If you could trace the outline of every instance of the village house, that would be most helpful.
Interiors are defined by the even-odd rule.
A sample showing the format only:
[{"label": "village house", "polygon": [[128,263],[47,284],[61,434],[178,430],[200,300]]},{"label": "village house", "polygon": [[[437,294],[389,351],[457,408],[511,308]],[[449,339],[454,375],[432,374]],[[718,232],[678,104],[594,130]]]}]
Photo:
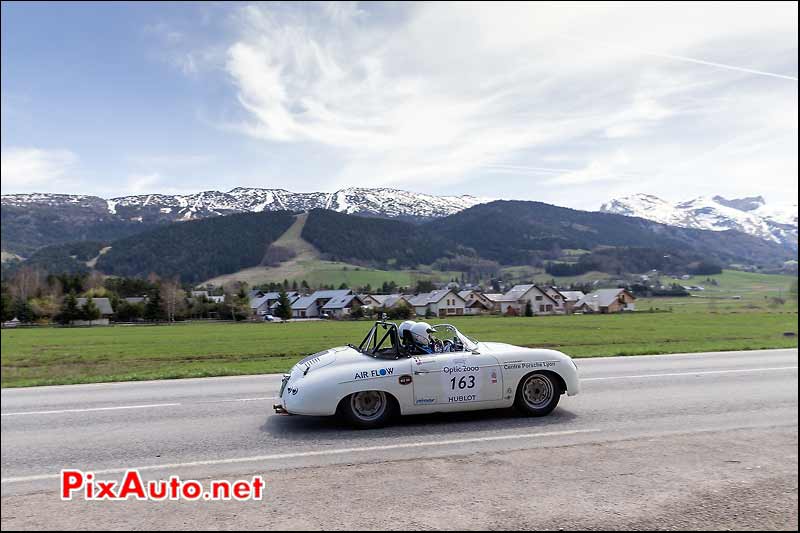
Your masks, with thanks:
[{"label": "village house", "polygon": [[635,297],[626,289],[620,287],[615,289],[600,289],[584,296],[580,301],[575,304],[574,310],[586,313],[616,313],[626,311],[633,311],[635,308]]},{"label": "village house", "polygon": [[494,312],[495,307],[495,303],[484,295],[481,291],[470,289],[461,291],[457,294],[465,301],[465,314],[469,315],[486,314]]},{"label": "village house", "polygon": [[[297,298],[292,304],[292,312],[294,318],[313,318],[320,317],[327,313],[330,316],[342,316],[351,312],[354,307],[363,305],[363,303],[353,291],[348,289],[340,290],[324,290],[316,291],[310,295]],[[335,302],[324,311],[325,306],[332,301]],[[346,298],[354,295],[355,298]]]},{"label": "village house", "polygon": [[399,306],[405,306],[411,308],[412,306],[409,300],[409,298],[401,294],[392,294],[388,295],[369,295],[377,304],[372,306],[373,309],[378,309],[387,310],[395,308]]},{"label": "village house", "polygon": [[492,304],[492,313],[501,313],[501,302],[504,295],[501,293],[483,293],[483,297]]},{"label": "village house", "polygon": [[[297,292],[291,291],[290,293],[286,293],[289,301],[290,307],[300,298],[303,297]],[[269,312],[266,314],[275,315],[280,304],[279,298],[269,305]]]},{"label": "village house", "polygon": [[564,308],[566,313],[572,313],[577,302],[584,298],[585,294],[581,291],[564,291],[560,291],[560,292],[564,299]]},{"label": "village house", "polygon": [[316,318],[320,316],[320,312],[318,302],[311,294],[307,296],[302,296],[298,298],[291,304],[292,314],[293,318]]},{"label": "village house", "polygon": [[434,292],[418,294],[410,299],[410,303],[418,316],[426,316],[431,315],[440,317],[453,316],[461,316],[465,314],[465,302],[463,298],[450,289],[441,289]]},{"label": "village house", "polygon": [[563,304],[556,300],[548,294],[547,290],[534,284],[528,284],[524,285],[517,285],[504,294],[500,301],[502,314],[524,315],[528,302],[530,302],[533,315],[550,315],[564,312]]},{"label": "village house", "polygon": [[363,294],[359,294],[359,296],[364,303],[364,307],[373,308],[377,308],[381,306],[382,299],[388,295],[377,295]]},{"label": "village house", "polygon": [[351,312],[360,307],[363,306],[363,301],[359,295],[351,293],[346,295],[338,296],[332,298],[325,303],[321,308],[324,315],[329,317],[338,319],[345,318],[350,315]]},{"label": "village house", "polygon": [[261,290],[256,289],[252,289],[248,291],[248,299],[251,300],[263,296],[266,292]]},{"label": "village house", "polygon": [[566,309],[565,298],[561,291],[555,287],[550,286],[548,287],[544,287],[544,290],[548,296],[549,296],[557,303],[555,310],[556,314],[566,314]]},{"label": "village house", "polygon": [[[114,312],[109,298],[91,298],[94,304],[100,312],[100,318],[92,321],[76,320],[71,323],[74,325],[108,325],[114,314]],[[81,310],[89,299],[82,297],[76,299],[78,308]]]},{"label": "village house", "polygon": [[189,301],[203,301],[207,302],[220,304],[225,302],[225,295],[212,295],[206,290],[194,290],[190,292],[190,296]]},{"label": "village house", "polygon": [[[253,314],[257,316],[263,316],[271,314],[275,304],[280,300],[280,292],[267,292],[257,291],[254,296],[250,300],[250,307]],[[295,290],[287,292],[290,302],[298,296],[298,294]],[[250,294],[254,294],[252,290]]]}]

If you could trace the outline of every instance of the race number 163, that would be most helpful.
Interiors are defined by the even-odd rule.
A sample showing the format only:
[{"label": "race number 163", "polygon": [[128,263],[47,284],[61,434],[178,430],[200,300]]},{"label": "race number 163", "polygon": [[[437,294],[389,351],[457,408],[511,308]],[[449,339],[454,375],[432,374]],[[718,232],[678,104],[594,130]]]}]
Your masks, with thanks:
[{"label": "race number 163", "polygon": [[467,389],[471,389],[475,387],[475,375],[469,375],[467,376],[462,376],[459,378],[453,376],[450,380],[451,386],[451,390],[455,390],[457,388],[461,390]]}]

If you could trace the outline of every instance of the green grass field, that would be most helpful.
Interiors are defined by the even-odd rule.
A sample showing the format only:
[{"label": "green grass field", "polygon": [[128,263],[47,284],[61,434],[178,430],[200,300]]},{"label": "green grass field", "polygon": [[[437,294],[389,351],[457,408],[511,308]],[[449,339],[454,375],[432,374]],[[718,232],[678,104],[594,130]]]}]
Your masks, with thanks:
[{"label": "green grass field", "polygon": [[[338,287],[343,283],[350,287],[362,287],[368,284],[375,288],[380,287],[385,282],[394,282],[401,287],[413,287],[418,280],[448,281],[460,275],[456,272],[429,272],[417,270],[384,270],[372,269],[338,262],[324,261],[316,261],[307,271],[303,278],[312,286],[317,286],[322,284],[331,285]],[[289,281],[302,281],[296,279]]]},{"label": "green grass field", "polygon": [[218,277],[200,284],[208,284],[220,286],[233,281],[243,281],[252,286],[272,282],[281,282],[285,280],[299,283],[306,280],[312,287],[323,285],[339,286],[343,283],[350,287],[362,287],[368,284],[375,288],[379,287],[385,282],[394,282],[401,287],[413,287],[419,280],[442,281],[446,282],[459,277],[461,273],[418,270],[381,270],[346,263],[316,259],[301,259],[288,262],[277,267],[252,267],[233,274]]},{"label": "green grass field", "polygon": [[[510,284],[534,283],[547,284],[553,279],[558,286],[566,286],[573,283],[590,283],[596,281],[608,281],[613,277],[606,273],[592,271],[579,276],[568,276],[556,277],[546,273],[543,269],[530,266],[514,266],[501,269],[501,276],[504,281]],[[571,255],[577,255],[576,252]]]},{"label": "green grass field", "polygon": [[[328,347],[359,342],[370,326],[370,322],[336,322],[311,321],[279,324],[261,323],[198,323],[167,326],[120,326],[112,327],[19,329],[2,331],[2,387],[126,380],[158,379],[279,372],[286,370],[301,357]],[[785,331],[797,334],[797,312],[775,310],[719,313],[637,313],[621,315],[584,315],[544,317],[465,317],[452,320],[463,332],[480,340],[502,341],[525,346],[556,348],[576,357],[582,357],[790,347],[797,347],[797,338],[784,336]]]},{"label": "green grass field", "polygon": [[[705,291],[693,292],[691,297],[669,298],[647,298],[639,299],[636,304],[639,310],[669,310],[682,313],[717,313],[759,311],[772,312],[797,312],[797,301],[791,295],[789,290],[792,282],[797,277],[786,275],[774,275],[725,270],[722,274],[713,276],[696,276],[686,280],[669,280],[682,285],[698,285],[704,287]],[[714,279],[716,286],[708,281]],[[784,300],[781,304],[777,299]]]}]

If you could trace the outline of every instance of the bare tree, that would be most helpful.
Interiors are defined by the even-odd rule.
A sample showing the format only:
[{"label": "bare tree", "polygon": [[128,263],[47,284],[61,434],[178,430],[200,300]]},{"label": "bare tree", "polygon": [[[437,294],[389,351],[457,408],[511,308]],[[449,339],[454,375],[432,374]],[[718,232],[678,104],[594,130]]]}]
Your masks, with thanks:
[{"label": "bare tree", "polygon": [[178,276],[172,279],[161,280],[160,287],[160,294],[163,307],[169,322],[174,322],[177,314],[185,308],[185,291],[182,290]]},{"label": "bare tree", "polygon": [[61,281],[55,276],[49,276],[47,280],[46,296],[60,303],[63,298],[64,294],[63,285]]},{"label": "bare tree", "polygon": [[247,284],[243,282],[230,282],[223,286],[226,306],[231,314],[231,319],[235,321],[238,315],[244,317],[248,317],[250,313],[249,301],[247,293]]},{"label": "bare tree", "polygon": [[9,284],[9,291],[14,298],[20,301],[26,302],[30,299],[39,295],[43,288],[44,284],[44,277],[41,271],[35,268],[28,266],[22,266],[16,273]]}]

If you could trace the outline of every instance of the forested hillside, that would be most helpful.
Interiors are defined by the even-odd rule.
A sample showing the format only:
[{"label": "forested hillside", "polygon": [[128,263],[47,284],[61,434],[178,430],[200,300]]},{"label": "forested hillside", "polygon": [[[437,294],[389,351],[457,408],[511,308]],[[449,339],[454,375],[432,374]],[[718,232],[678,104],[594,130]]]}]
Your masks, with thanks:
[{"label": "forested hillside", "polygon": [[90,271],[87,263],[96,257],[107,244],[94,241],[78,241],[70,243],[48,246],[37,251],[23,262],[16,262],[8,265],[7,273],[12,273],[18,266],[23,265],[53,273],[83,274]]},{"label": "forested hillside", "polygon": [[25,207],[3,205],[0,216],[2,217],[2,249],[16,253],[24,257],[28,257],[41,248],[47,246],[85,240],[96,241],[112,241],[155,228],[158,224],[111,218],[104,206],[91,204],[79,206],[67,205],[58,207],[33,205]]},{"label": "forested hillside", "polygon": [[735,231],[716,232],[668,226],[643,219],[603,213],[580,211],[537,202],[513,201],[497,201],[476,206],[445,218],[427,223],[424,228],[437,235],[478,251],[481,257],[497,261],[502,264],[527,264],[546,258],[555,251],[566,249],[580,249],[591,250],[599,246],[659,249],[663,252],[692,250],[723,262],[743,262],[757,264],[779,264],[793,256],[780,245]]},{"label": "forested hillside", "polygon": [[310,211],[301,236],[314,246],[329,259],[347,262],[363,262],[378,266],[399,267],[414,267],[421,264],[430,264],[443,255],[455,251],[456,245],[433,234],[426,228],[411,223],[394,220],[354,216],[320,209]]},{"label": "forested hillside", "polygon": [[259,264],[269,245],[288,229],[294,219],[292,214],[286,210],[251,214],[239,214],[181,223],[174,223],[139,235],[113,242],[111,250],[98,260],[97,268],[107,274],[134,277],[145,277],[152,271],[163,277],[180,276],[181,280],[188,282],[197,282]]}]

